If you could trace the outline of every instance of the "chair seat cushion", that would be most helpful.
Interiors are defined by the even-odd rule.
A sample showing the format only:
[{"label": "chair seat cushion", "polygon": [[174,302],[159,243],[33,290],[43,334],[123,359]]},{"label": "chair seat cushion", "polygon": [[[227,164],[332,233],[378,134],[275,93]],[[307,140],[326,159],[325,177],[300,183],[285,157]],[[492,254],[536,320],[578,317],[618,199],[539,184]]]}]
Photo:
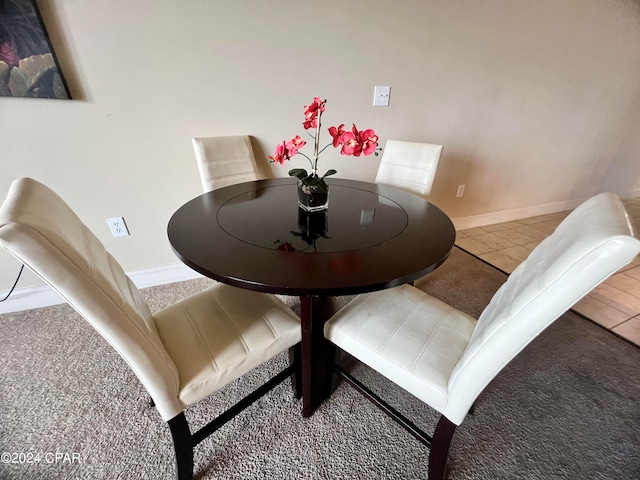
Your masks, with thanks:
[{"label": "chair seat cushion", "polygon": [[241,289],[223,284],[217,284],[201,292],[162,310],[154,315],[158,332],[165,347],[178,369],[180,381],[179,399],[186,407],[204,398],[288,348],[301,341],[300,321],[293,311],[275,296]]},{"label": "chair seat cushion", "polygon": [[329,320],[325,326],[325,337],[333,343],[394,382],[440,412],[446,405],[448,400],[448,381],[450,375],[465,349],[475,326],[475,319],[409,285],[404,285],[396,288],[358,296]]}]

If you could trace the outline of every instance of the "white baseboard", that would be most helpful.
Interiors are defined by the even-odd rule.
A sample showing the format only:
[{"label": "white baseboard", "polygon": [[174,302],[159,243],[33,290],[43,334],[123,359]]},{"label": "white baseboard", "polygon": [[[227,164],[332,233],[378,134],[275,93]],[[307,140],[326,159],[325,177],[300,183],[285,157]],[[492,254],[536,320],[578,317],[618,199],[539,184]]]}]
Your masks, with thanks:
[{"label": "white baseboard", "polygon": [[[589,198],[581,199],[557,202],[529,207],[507,210],[478,215],[464,217],[452,218],[456,230],[460,230],[516,220],[542,215],[555,213],[574,209]],[[621,199],[640,197],[640,191],[632,191],[625,194],[618,194]]]},{"label": "white baseboard", "polygon": [[[48,285],[42,285],[33,287],[17,288],[6,301],[0,303],[0,314],[45,307],[58,304],[66,303],[58,293]],[[183,264],[172,264],[126,272],[138,288],[145,288],[165,284],[183,281],[202,277],[203,276]],[[9,291],[4,292],[0,292],[0,298],[4,298]]]},{"label": "white baseboard", "polygon": [[181,263],[172,264],[127,272],[127,274],[139,289],[160,285],[194,279],[198,278],[202,278],[202,275]]},{"label": "white baseboard", "polygon": [[560,202],[548,204],[501,211],[478,215],[464,217],[452,218],[456,230],[461,230],[510,221],[531,217],[559,212],[573,209],[583,202],[581,199],[574,201]]}]

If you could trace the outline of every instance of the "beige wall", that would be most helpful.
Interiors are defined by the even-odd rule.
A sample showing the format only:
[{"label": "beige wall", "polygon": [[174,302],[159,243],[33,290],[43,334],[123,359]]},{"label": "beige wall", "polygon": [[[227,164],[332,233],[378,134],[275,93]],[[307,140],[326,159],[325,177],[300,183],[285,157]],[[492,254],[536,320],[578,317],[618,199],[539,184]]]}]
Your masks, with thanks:
[{"label": "beige wall", "polygon": [[[72,205],[129,271],[178,262],[166,240],[165,226],[174,209],[201,191],[190,140],[192,136],[251,134],[268,155],[276,142],[303,131],[299,125],[303,106],[316,95],[328,99],[325,122],[376,128],[383,142],[390,138],[440,143],[446,145],[431,199],[455,219],[542,206],[553,208],[607,190],[626,195],[640,192],[640,4],[635,0],[400,0],[272,0],[39,0],[39,5],[75,100],[71,101],[0,98],[0,197],[4,197],[12,178],[29,175],[51,185]],[[320,166],[337,169],[340,176],[372,181],[379,159],[344,157],[327,151]],[[0,292],[10,287],[19,263],[0,252]],[[112,239],[105,218],[123,215],[133,236]],[[390,108],[371,107],[373,85],[392,85]],[[457,184],[467,184],[464,198],[455,199]],[[38,283],[28,275],[21,287]],[[273,168],[275,175],[286,175],[287,168]]]}]

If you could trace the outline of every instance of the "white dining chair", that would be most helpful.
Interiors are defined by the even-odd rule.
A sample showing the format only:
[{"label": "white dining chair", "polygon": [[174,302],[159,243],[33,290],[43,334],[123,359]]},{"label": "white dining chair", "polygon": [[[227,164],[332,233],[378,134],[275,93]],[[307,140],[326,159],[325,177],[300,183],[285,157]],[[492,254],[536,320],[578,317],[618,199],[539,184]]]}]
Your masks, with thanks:
[{"label": "white dining chair", "polygon": [[346,371],[339,365],[335,365],[335,371],[431,449],[428,476],[430,480],[443,479],[450,443],[456,428],[464,419],[478,396],[498,373],[528,344],[563,313],[605,279],[633,260],[640,251],[640,241],[634,237],[633,227],[620,200],[614,194],[600,194],[586,201],[572,212],[513,272],[494,296],[477,320],[416,288],[408,285],[359,296],[333,316],[325,325],[325,337],[334,345],[347,352],[420,399],[441,414],[433,436],[429,436]]},{"label": "white dining chair", "polygon": [[434,144],[394,140],[388,140],[385,145],[375,180],[375,183],[390,185],[410,191],[422,196],[428,196],[432,187],[443,148],[443,146]]},{"label": "white dining chair", "polygon": [[[33,179],[24,178],[14,181],[0,210],[0,245],[20,260],[57,291],[114,349],[128,364],[149,394],[161,418],[167,422],[174,441],[177,477],[181,480],[191,479],[193,472],[193,450],[196,445],[285,379],[295,374],[296,396],[301,397],[299,350],[301,335],[300,321],[293,311],[275,296],[241,289],[219,283],[154,313],[149,310],[138,289],[98,239],[55,192]],[[287,349],[294,353],[295,361],[262,386],[192,434],[184,412],[190,406],[210,396],[225,386]]]},{"label": "white dining chair", "polygon": [[254,155],[249,136],[242,135],[240,136],[224,136],[193,138],[192,142],[200,175],[202,186],[205,193],[218,188],[242,182],[255,180],[259,178]]}]

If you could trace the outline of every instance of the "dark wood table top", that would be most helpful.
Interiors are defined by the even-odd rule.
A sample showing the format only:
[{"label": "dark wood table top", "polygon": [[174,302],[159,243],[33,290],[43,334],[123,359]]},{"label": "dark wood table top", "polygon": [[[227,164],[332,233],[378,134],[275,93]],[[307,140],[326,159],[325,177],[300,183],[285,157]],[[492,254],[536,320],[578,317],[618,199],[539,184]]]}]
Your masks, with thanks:
[{"label": "dark wood table top", "polygon": [[188,266],[210,278],[246,289],[276,294],[333,296],[355,294],[388,288],[415,280],[437,268],[449,255],[455,240],[455,229],[447,215],[434,205],[415,195],[393,187],[364,182],[333,178],[328,181],[330,188],[329,208],[325,213],[307,214],[298,209],[296,179],[278,178],[237,184],[200,195],[179,208],[168,222],[168,236],[175,253]]}]

